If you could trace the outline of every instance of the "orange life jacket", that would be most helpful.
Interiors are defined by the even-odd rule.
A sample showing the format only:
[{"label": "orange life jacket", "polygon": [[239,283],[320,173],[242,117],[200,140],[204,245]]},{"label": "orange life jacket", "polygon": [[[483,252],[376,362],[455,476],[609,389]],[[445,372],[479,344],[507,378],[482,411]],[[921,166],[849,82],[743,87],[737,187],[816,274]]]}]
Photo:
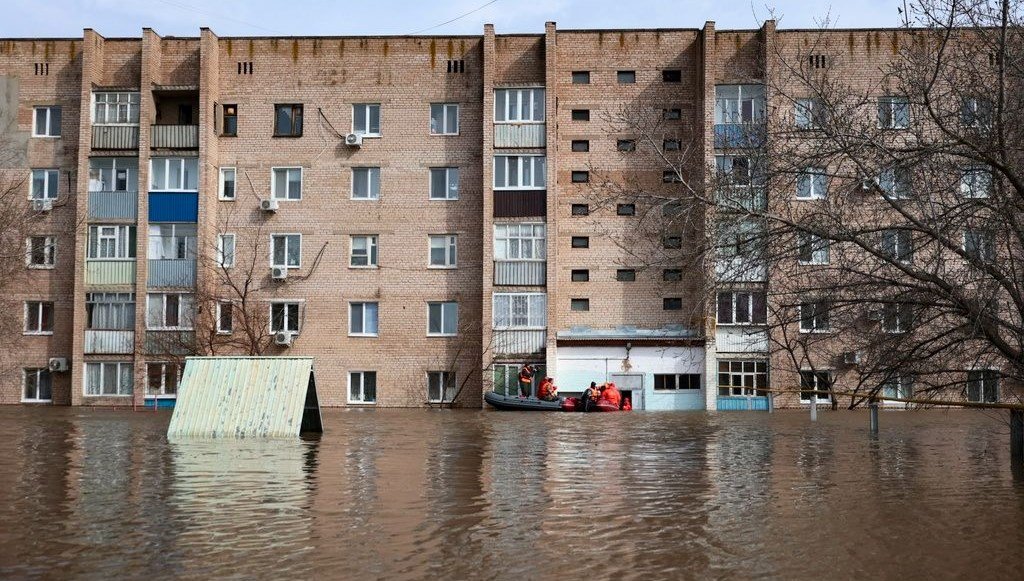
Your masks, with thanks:
[{"label": "orange life jacket", "polygon": [[621,406],[621,394],[613,384],[609,384],[603,392],[600,398],[613,405],[617,408]]},{"label": "orange life jacket", "polygon": [[545,399],[549,397],[553,394],[554,388],[554,383],[547,380],[545,380],[538,386],[538,398]]}]

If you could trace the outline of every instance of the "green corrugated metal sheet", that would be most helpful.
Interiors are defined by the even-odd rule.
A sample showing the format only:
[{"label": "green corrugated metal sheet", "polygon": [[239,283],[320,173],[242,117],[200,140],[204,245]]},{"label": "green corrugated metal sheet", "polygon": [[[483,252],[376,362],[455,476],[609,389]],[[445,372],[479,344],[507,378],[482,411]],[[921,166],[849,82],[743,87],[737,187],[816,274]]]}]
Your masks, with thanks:
[{"label": "green corrugated metal sheet", "polygon": [[[235,438],[258,437],[295,437],[300,433],[308,390],[313,384],[313,358],[289,357],[188,357],[179,387],[176,404],[168,430],[168,437],[214,437]],[[319,409],[314,399],[312,412],[319,421]]]},{"label": "green corrugated metal sheet", "polygon": [[136,273],[136,261],[132,260],[86,260],[86,283],[93,285],[127,285],[135,283]]}]

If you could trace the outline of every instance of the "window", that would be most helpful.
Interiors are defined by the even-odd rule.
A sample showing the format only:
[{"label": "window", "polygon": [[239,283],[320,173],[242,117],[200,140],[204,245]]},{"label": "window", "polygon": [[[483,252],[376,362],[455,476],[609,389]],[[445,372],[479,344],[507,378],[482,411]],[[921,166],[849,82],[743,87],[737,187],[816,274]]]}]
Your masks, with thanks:
[{"label": "window", "polygon": [[969,259],[981,262],[992,262],[995,258],[995,250],[994,235],[992,231],[976,228],[966,228],[964,235],[964,244],[963,248]]},{"label": "window", "polygon": [[148,258],[164,260],[191,259],[196,258],[197,242],[197,224],[179,224],[161,223],[159,224],[150,224],[148,239]]},{"label": "window", "polygon": [[799,263],[809,265],[821,265],[829,263],[829,241],[814,234],[799,231],[798,236],[798,259]]},{"label": "window", "polygon": [[662,110],[663,118],[665,120],[681,120],[681,108],[666,108]]},{"label": "window", "polygon": [[430,134],[435,135],[455,135],[459,134],[459,108],[458,104],[452,103],[436,103],[430,105]]},{"label": "window", "polygon": [[231,104],[223,104],[223,125],[222,136],[237,136],[237,131],[238,127],[237,122],[237,105]]},{"label": "window", "polygon": [[542,223],[519,223],[517,224],[495,224],[494,229],[494,259],[499,260],[546,260],[546,226]]},{"label": "window", "polygon": [[455,336],[458,331],[458,306],[457,302],[428,302],[428,327],[427,334],[433,336]]},{"label": "window", "polygon": [[62,110],[60,106],[40,106],[33,109],[34,120],[32,137],[61,137],[61,122]]},{"label": "window", "polygon": [[442,235],[429,235],[429,266],[437,268],[455,268],[457,265],[457,247],[458,235],[444,234]]},{"label": "window", "polygon": [[56,242],[56,237],[52,236],[32,236],[27,239],[26,261],[29,268],[53,268],[55,264]]},{"label": "window", "polygon": [[622,282],[634,282],[636,279],[636,269],[617,269],[616,274],[616,280]]},{"label": "window", "polygon": [[632,152],[636,150],[636,140],[632,139],[618,139],[616,145],[617,151],[622,152]]},{"label": "window", "polygon": [[[494,364],[492,370],[494,392],[504,395],[511,395],[515,396],[520,394],[520,385],[518,377],[521,365],[517,364]],[[546,366],[542,364],[534,364],[536,372],[529,392],[522,394],[527,395],[535,393],[540,383],[546,375]]]},{"label": "window", "polygon": [[355,200],[377,200],[380,196],[380,167],[358,167],[352,169],[352,189],[351,198]]},{"label": "window", "polygon": [[701,387],[701,374],[654,374],[654,391],[673,390],[699,390]]},{"label": "window", "polygon": [[820,129],[824,124],[826,107],[823,101],[815,98],[798,98],[795,104],[795,124],[798,129],[810,130],[815,129]]},{"label": "window", "polygon": [[377,384],[376,371],[354,371],[349,373],[349,390],[348,403],[355,403],[360,404],[375,403],[376,399],[376,388]]},{"label": "window", "polygon": [[663,183],[682,183],[683,180],[679,172],[673,169],[671,170],[663,170]]},{"label": "window", "polygon": [[882,316],[881,327],[883,332],[893,334],[906,333],[912,329],[914,321],[914,312],[913,305],[905,303],[894,302],[884,304],[882,308]]},{"label": "window", "polygon": [[589,248],[589,237],[583,236],[572,236],[571,239],[571,248]]},{"label": "window", "polygon": [[765,89],[763,85],[716,85],[715,90],[715,124],[738,124],[761,123],[765,118]]},{"label": "window", "polygon": [[137,173],[138,169],[137,158],[91,158],[90,163],[88,188],[90,192],[122,192],[136,189],[138,181]]},{"label": "window", "polygon": [[96,362],[85,364],[84,391],[85,396],[131,396],[133,389],[133,364],[128,362]]},{"label": "window", "polygon": [[662,70],[662,81],[666,83],[677,83],[681,82],[681,70]]},{"label": "window", "polygon": [[589,299],[585,298],[574,298],[570,300],[570,311],[590,311],[590,306]]},{"label": "window", "polygon": [[972,370],[967,373],[966,397],[968,401],[975,402],[995,403],[999,401],[999,391],[998,387],[999,379],[999,372],[995,370]]},{"label": "window", "polygon": [[350,320],[349,331],[349,335],[358,336],[378,336],[378,303],[374,302],[354,302],[349,304],[349,316]]},{"label": "window", "polygon": [[590,71],[572,71],[571,76],[571,80],[572,84],[590,84]]},{"label": "window", "polygon": [[272,302],[270,306],[270,333],[285,332],[298,333],[300,328],[300,302]]},{"label": "window", "polygon": [[571,119],[574,121],[590,121],[590,110],[586,109],[571,109]]},{"label": "window", "polygon": [[767,396],[768,378],[768,365],[766,360],[748,360],[746,361],[718,361],[718,384],[720,396]]},{"label": "window", "polygon": [[914,249],[912,235],[912,231],[907,229],[890,229],[882,231],[880,251],[891,260],[909,264],[913,262]]},{"label": "window", "polygon": [[571,140],[571,151],[576,152],[589,152],[589,147],[590,143],[589,140]]},{"label": "window", "polygon": [[220,200],[234,200],[236,196],[236,169],[233,167],[223,167],[219,169],[219,185],[218,196]]},{"label": "window", "polygon": [[582,170],[571,171],[571,181],[574,183],[589,183],[589,172]]},{"label": "window", "polygon": [[717,235],[717,250],[721,259],[756,259],[761,256],[767,243],[767,235],[765,223],[752,220],[739,220],[732,223],[721,225]]},{"label": "window", "polygon": [[663,141],[663,151],[679,151],[681,148],[681,141],[677,139],[668,139]]},{"label": "window", "polygon": [[50,302],[32,301],[25,302],[25,317],[24,334],[40,334],[51,335],[53,332],[54,318],[54,303]]},{"label": "window", "polygon": [[663,249],[682,249],[682,238],[678,236],[663,236]]},{"label": "window", "polygon": [[767,323],[767,308],[766,293],[762,291],[725,291],[717,293],[717,325],[762,325]]},{"label": "window", "polygon": [[497,330],[510,329],[542,329],[546,327],[546,295],[542,293],[494,293],[493,298],[493,328]]},{"label": "window", "polygon": [[520,156],[506,155],[496,155],[494,159],[494,189],[544,189],[546,185],[546,157],[542,155],[524,155]]},{"label": "window", "polygon": [[800,332],[810,333],[815,332],[827,332],[830,328],[829,314],[830,306],[827,301],[821,300],[802,302],[799,306]]},{"label": "window", "polygon": [[[803,403],[811,403],[813,399],[817,403],[826,402],[830,401],[829,391],[831,391],[832,383],[831,371],[811,371],[805,370],[800,372],[800,382],[801,386],[800,401]],[[812,393],[814,392],[824,392],[822,393]]]},{"label": "window", "polygon": [[139,124],[139,114],[140,92],[99,92],[93,94],[94,100],[93,123],[97,125],[128,124]]},{"label": "window", "polygon": [[52,399],[52,381],[50,373],[48,369],[32,368],[27,368],[23,370],[23,385],[22,402],[50,402]]},{"label": "window", "polygon": [[797,187],[796,198],[804,200],[811,199],[823,199],[827,198],[828,178],[823,168],[806,168],[798,173],[796,183]]},{"label": "window", "polygon": [[378,267],[378,236],[373,235],[350,236],[350,267]]},{"label": "window", "polygon": [[161,363],[147,363],[147,374],[146,395],[158,397],[165,396],[176,396],[180,375],[179,365],[172,363]]},{"label": "window", "polygon": [[571,282],[589,282],[589,270],[585,269],[575,269],[571,271]]},{"label": "window", "polygon": [[233,331],[233,303],[229,301],[221,301],[217,303],[216,321],[217,325],[216,330],[217,334],[231,334]]},{"label": "window", "polygon": [[677,297],[663,298],[663,310],[682,310],[682,299]]},{"label": "window", "polygon": [[89,230],[89,244],[87,252],[87,259],[134,259],[136,255],[136,227],[121,225],[90,225]]},{"label": "window", "polygon": [[198,191],[198,158],[190,157],[188,158],[151,158],[151,178],[150,191]]},{"label": "window", "polygon": [[980,97],[964,97],[961,110],[961,121],[964,126],[976,129],[983,130],[990,128],[992,123],[993,115],[993,104],[990,100]]},{"label": "window", "polygon": [[430,168],[430,184],[429,199],[434,200],[457,200],[459,197],[459,168],[455,167],[441,167],[439,168]]},{"label": "window", "polygon": [[636,213],[636,208],[635,204],[631,203],[624,203],[622,204],[617,204],[616,212],[618,216],[634,216]]},{"label": "window", "polygon": [[235,244],[236,238],[235,234],[219,234],[217,242],[217,265],[223,268],[230,268],[234,266],[235,260]]},{"label": "window", "polygon": [[301,234],[273,234],[271,237],[271,266],[277,267],[298,268],[301,266]]},{"label": "window", "polygon": [[911,198],[913,174],[905,165],[884,169],[880,174],[877,182],[885,198],[892,200],[902,200]]},{"label": "window", "polygon": [[455,374],[451,372],[443,371],[430,371],[427,375],[427,395],[429,403],[439,403],[445,401],[452,401],[456,395],[457,389]]},{"label": "window", "polygon": [[147,298],[147,328],[155,330],[168,329],[193,329],[193,295],[186,293],[148,293]]},{"label": "window", "polygon": [[885,129],[904,129],[909,127],[910,119],[910,107],[909,100],[905,97],[887,96],[878,98],[877,106],[878,110],[878,127]]},{"label": "window", "polygon": [[991,172],[984,168],[970,168],[962,171],[960,182],[960,192],[963,197],[968,198],[985,198],[989,197],[992,191],[993,181]]},{"label": "window", "polygon": [[302,196],[303,168],[299,167],[277,167],[272,169],[271,198],[278,200],[300,200]]},{"label": "window", "polygon": [[677,282],[682,280],[682,269],[663,269],[663,281],[670,282]]},{"label": "window", "polygon": [[634,84],[636,81],[636,75],[635,71],[626,70],[628,71],[617,71],[617,82],[620,84]]},{"label": "window", "polygon": [[826,54],[812,54],[808,56],[808,62],[811,68],[826,68],[828,60]]},{"label": "window", "polygon": [[131,293],[114,293],[95,292],[86,294],[86,329],[93,330],[135,330],[135,295]]},{"label": "window", "polygon": [[589,204],[571,204],[571,215],[576,216],[585,216],[589,215]]},{"label": "window", "polygon": [[914,393],[913,383],[915,378],[911,375],[898,375],[888,379],[881,384],[881,395],[888,398],[909,399],[913,397]]},{"label": "window", "polygon": [[59,170],[55,169],[33,169],[31,172],[31,189],[30,194],[32,200],[51,200],[56,199],[59,195]]},{"label": "window", "polygon": [[275,104],[274,136],[289,137],[301,137],[303,130],[303,104]]},{"label": "window", "polygon": [[512,122],[543,122],[545,118],[545,90],[541,88],[522,88],[520,89],[496,89],[494,93],[495,97],[495,122],[499,123]]}]

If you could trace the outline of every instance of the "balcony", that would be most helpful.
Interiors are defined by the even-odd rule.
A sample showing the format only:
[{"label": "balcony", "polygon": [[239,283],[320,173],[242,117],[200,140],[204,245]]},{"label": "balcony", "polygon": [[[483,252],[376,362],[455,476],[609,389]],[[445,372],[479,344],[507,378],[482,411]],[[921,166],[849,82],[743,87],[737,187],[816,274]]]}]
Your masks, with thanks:
[{"label": "balcony", "polygon": [[198,149],[199,143],[199,138],[198,125],[151,125],[151,148],[172,149]]},{"label": "balcony", "polygon": [[149,354],[174,355],[188,355],[195,352],[195,332],[188,330],[164,330],[160,331],[146,331],[145,336],[144,351]]},{"label": "balcony", "polygon": [[134,344],[135,334],[133,330],[85,330],[85,341],[84,354],[129,354],[134,352]]},{"label": "balcony", "polygon": [[719,208],[735,211],[749,211],[754,212],[767,210],[767,198],[765,189],[761,186],[755,185],[727,185],[719,188],[716,194]]},{"label": "balcony", "polygon": [[728,325],[720,325],[716,327],[715,339],[717,346],[717,351],[721,353],[767,353],[769,345],[767,332],[763,326]]},{"label": "balcony", "polygon": [[194,287],[196,276],[196,259],[148,259],[147,287]]},{"label": "balcony", "polygon": [[495,260],[494,265],[494,284],[510,286],[542,286],[546,284],[546,261],[542,260]]},{"label": "balcony", "polygon": [[764,261],[753,258],[735,257],[731,258],[723,258],[716,261],[716,275],[719,281],[738,282],[763,282],[766,280],[767,268]]},{"label": "balcony", "polygon": [[537,148],[546,146],[546,125],[542,123],[496,123],[494,127],[494,148]]},{"label": "balcony", "polygon": [[495,218],[526,217],[546,217],[546,190],[499,190],[494,192],[494,201],[493,214]]},{"label": "balcony", "polygon": [[761,123],[728,123],[714,125],[714,146],[718,149],[748,149],[761,147],[765,141],[765,125]]},{"label": "balcony", "polygon": [[134,285],[136,274],[136,261],[132,259],[123,260],[86,260],[85,282],[89,285],[102,285],[106,286],[123,285]]},{"label": "balcony", "polygon": [[122,219],[135,220],[137,216],[137,191],[120,191],[116,192],[88,192],[88,219]]},{"label": "balcony", "polygon": [[493,330],[493,351],[495,355],[526,355],[544,353],[546,346],[546,330],[528,330],[511,329],[507,330]]},{"label": "balcony", "polygon": [[138,148],[139,138],[139,127],[136,125],[94,125],[92,128],[92,148],[98,150],[132,150]]}]

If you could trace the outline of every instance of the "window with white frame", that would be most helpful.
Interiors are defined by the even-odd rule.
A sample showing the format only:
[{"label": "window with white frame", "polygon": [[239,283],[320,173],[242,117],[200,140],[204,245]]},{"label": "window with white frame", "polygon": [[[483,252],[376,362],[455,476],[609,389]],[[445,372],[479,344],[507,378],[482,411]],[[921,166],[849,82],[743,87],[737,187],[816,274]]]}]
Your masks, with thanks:
[{"label": "window with white frame", "polygon": [[992,174],[987,168],[969,168],[961,171],[960,186],[960,192],[963,197],[968,198],[986,198],[991,195],[993,183]]},{"label": "window with white frame", "polygon": [[[522,365],[517,364],[494,364],[492,369],[493,389],[496,393],[503,395],[520,395],[520,390],[519,373]],[[534,364],[535,372],[530,391],[522,395],[530,395],[536,393],[538,387],[541,382],[546,376],[546,366],[542,364]]]},{"label": "window with white frame", "polygon": [[54,315],[54,303],[45,301],[25,301],[25,317],[24,334],[49,335],[53,335]]},{"label": "window with white frame", "polygon": [[235,257],[236,235],[232,233],[227,234],[219,234],[217,240],[217,265],[223,268],[230,268],[234,266],[235,262]]},{"label": "window with white frame", "polygon": [[52,401],[52,379],[49,370],[45,368],[25,368],[23,371],[23,383],[22,402],[48,402]]},{"label": "window with white frame", "polygon": [[88,188],[90,192],[117,192],[136,191],[138,184],[138,158],[90,158],[90,163]]},{"label": "window with white frame", "polygon": [[189,330],[193,328],[194,299],[191,293],[148,293],[147,298],[147,328],[153,330]]},{"label": "window with white frame", "polygon": [[546,189],[546,157],[542,155],[495,155],[494,160],[494,180],[493,185],[494,189]]},{"label": "window with white frame", "polygon": [[888,398],[909,399],[913,397],[914,393],[914,376],[907,374],[890,377],[881,384],[881,395]]},{"label": "window with white frame", "polygon": [[348,403],[367,404],[376,402],[376,395],[377,379],[375,371],[353,371],[349,373],[349,390]]},{"label": "window with white frame", "polygon": [[378,336],[378,302],[353,302],[349,304],[349,335],[356,336]]},{"label": "window with white frame", "polygon": [[380,187],[381,171],[379,167],[357,167],[352,169],[352,185],[351,198],[357,200],[377,200],[380,196]]},{"label": "window with white frame", "polygon": [[730,124],[759,123],[765,120],[765,85],[716,85],[715,90],[715,124]]},{"label": "window with white frame", "polygon": [[[747,156],[729,155],[715,155],[718,197],[729,206],[750,210],[764,209],[766,206],[765,183],[763,172],[759,171],[754,161]],[[674,172],[668,172],[673,174],[673,180],[677,180],[679,175]]]},{"label": "window with white frame", "polygon": [[301,240],[302,238],[300,234],[271,234],[271,267],[301,268]]},{"label": "window with white frame", "polygon": [[964,240],[963,249],[968,258],[976,261],[985,262],[991,262],[995,260],[995,241],[993,231],[982,228],[970,227],[964,231]]},{"label": "window with white frame", "polygon": [[887,96],[883,97],[879,97],[877,102],[878,120],[878,127],[885,129],[905,129],[909,127],[910,121],[910,104],[908,98],[899,96]]},{"label": "window with white frame", "polygon": [[654,391],[699,390],[701,387],[701,374],[654,374]]},{"label": "window with white frame", "polygon": [[136,227],[124,225],[91,225],[89,229],[89,243],[87,251],[87,259],[134,259],[136,255]]},{"label": "window with white frame", "polygon": [[884,169],[880,174],[877,181],[879,187],[887,199],[898,200],[908,199],[911,198],[913,174],[909,167],[903,166],[897,166]]},{"label": "window with white frame", "polygon": [[430,168],[430,185],[429,198],[432,200],[457,200],[459,197],[459,177],[460,173],[458,167],[438,167],[434,168]]},{"label": "window with white frame", "polygon": [[800,332],[808,333],[815,332],[826,332],[830,330],[830,304],[825,300],[812,300],[802,302],[799,306]]},{"label": "window with white frame", "polygon": [[34,200],[51,200],[56,199],[59,195],[59,169],[33,169],[31,172],[31,181],[30,198]]},{"label": "window with white frame", "polygon": [[827,196],[828,184],[828,177],[824,169],[820,168],[806,168],[798,173],[796,183],[797,187],[796,196],[797,199],[825,199]]},{"label": "window with white frame", "polygon": [[221,167],[219,170],[219,176],[218,199],[227,201],[236,199],[236,168],[232,167]]},{"label": "window with white frame", "polygon": [[546,329],[546,293],[494,293],[493,298],[493,328],[497,330],[514,329]]},{"label": "window with white frame", "polygon": [[171,260],[180,259],[196,259],[197,241],[197,224],[163,223],[153,224],[152,222],[149,226],[148,241],[148,258],[153,259]]},{"label": "window with white frame", "polygon": [[135,330],[135,293],[93,292],[86,294],[86,329],[93,330]]},{"label": "window with white frame", "polygon": [[459,106],[455,103],[434,103],[430,105],[430,134],[435,135],[457,135],[459,132]]},{"label": "window with white frame", "polygon": [[381,104],[369,103],[353,104],[353,124],[352,129],[354,133],[360,134],[366,137],[379,137],[381,134]]},{"label": "window with white frame", "polygon": [[800,401],[803,403],[811,403],[812,399],[816,403],[829,402],[830,398],[829,392],[831,391],[832,383],[832,375],[830,371],[817,370],[819,371],[803,370],[800,373]]},{"label": "window with white frame", "polygon": [[914,251],[912,231],[908,229],[887,229],[882,232],[881,241],[881,251],[888,259],[908,264],[913,262]]},{"label": "window with white frame", "polygon": [[61,126],[62,108],[59,106],[38,106],[33,108],[33,137],[61,137]]},{"label": "window with white frame", "polygon": [[797,98],[795,104],[795,124],[798,129],[816,129],[821,128],[825,119],[826,106],[822,100],[814,98]]},{"label": "window with white frame", "polygon": [[894,334],[905,333],[910,331],[913,325],[915,316],[913,305],[906,303],[895,302],[885,303],[882,307],[882,313],[881,328],[883,332]]},{"label": "window with white frame", "polygon": [[546,260],[546,227],[544,223],[515,223],[513,224],[494,224],[494,259],[499,260]]},{"label": "window with white frame", "polygon": [[151,158],[150,191],[198,191],[198,159],[194,157],[178,158],[171,157],[165,158]]},{"label": "window with white frame", "polygon": [[431,403],[449,402],[453,400],[456,394],[457,390],[456,378],[455,373],[447,371],[429,371],[427,374],[427,399]]},{"label": "window with white frame", "polygon": [[999,401],[999,379],[1000,375],[997,370],[985,369],[976,369],[967,372],[967,380],[965,389],[967,400],[973,402],[995,403]]},{"label": "window with white frame", "polygon": [[768,363],[764,360],[718,360],[718,387],[720,396],[767,396],[768,378]]},{"label": "window with white frame", "polygon": [[447,301],[445,302],[428,302],[428,335],[437,336],[453,336],[457,335],[458,329],[458,303],[453,301]]},{"label": "window with white frame", "polygon": [[55,264],[56,246],[56,236],[31,236],[26,239],[26,261],[29,268],[38,268],[42,269],[53,268]]},{"label": "window with white frame", "polygon": [[85,396],[128,396],[132,394],[134,381],[133,372],[133,364],[129,362],[91,362],[85,364],[84,391]]},{"label": "window with white frame", "polygon": [[374,235],[359,235],[350,237],[350,267],[378,267],[378,236]]},{"label": "window with white frame", "polygon": [[798,232],[798,259],[801,264],[814,265],[821,265],[829,263],[829,250],[830,246],[829,241],[815,234],[804,232]]},{"label": "window with white frame", "polygon": [[722,291],[717,293],[717,324],[722,325],[756,325],[767,324],[767,306],[766,293],[761,291],[735,290],[737,291]]},{"label": "window with white frame", "polygon": [[94,100],[93,123],[97,125],[139,124],[139,115],[140,93],[136,92],[97,92],[92,95]]},{"label": "window with white frame", "polygon": [[217,304],[216,320],[217,326],[215,331],[219,334],[231,334],[233,331],[233,303],[229,301],[219,301]]},{"label": "window with white frame", "polygon": [[302,185],[303,171],[301,167],[277,167],[272,168],[271,197],[277,200],[300,200],[302,196]]},{"label": "window with white frame", "polygon": [[457,265],[457,246],[458,236],[450,234],[442,234],[440,235],[429,235],[429,266],[436,268],[455,268]]},{"label": "window with white frame", "polygon": [[271,333],[284,332],[289,332],[298,333],[300,329],[300,303],[295,301],[276,301],[271,303],[270,308],[270,329]]},{"label": "window with white frame", "polygon": [[180,378],[180,368],[176,363],[168,362],[152,362],[147,364],[147,371],[146,396],[163,397],[176,396],[178,385]]},{"label": "window with white frame", "polygon": [[494,122],[499,123],[534,123],[545,122],[545,88],[508,88],[494,90],[495,101]]}]

